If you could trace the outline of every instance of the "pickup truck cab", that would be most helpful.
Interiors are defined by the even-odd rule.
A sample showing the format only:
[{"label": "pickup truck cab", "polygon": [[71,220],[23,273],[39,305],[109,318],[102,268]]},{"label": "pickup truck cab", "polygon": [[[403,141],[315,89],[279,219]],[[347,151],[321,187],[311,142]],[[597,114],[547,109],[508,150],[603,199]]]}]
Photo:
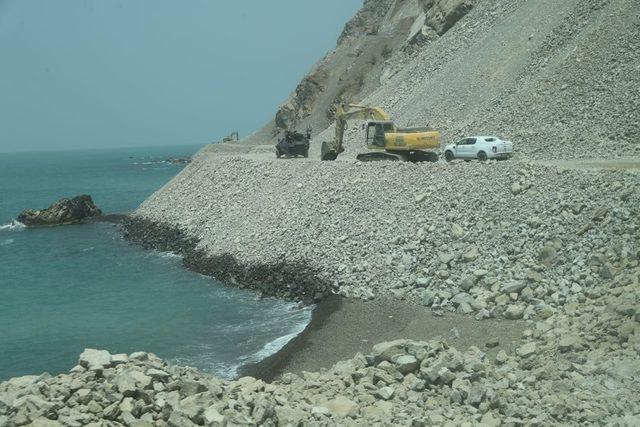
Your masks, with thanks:
[{"label": "pickup truck cab", "polygon": [[513,143],[509,141],[504,141],[496,137],[490,136],[475,136],[464,138],[453,144],[449,144],[445,146],[445,158],[447,162],[457,159],[466,159],[464,160],[477,159],[483,161],[490,159],[506,159],[512,156],[513,152]]}]

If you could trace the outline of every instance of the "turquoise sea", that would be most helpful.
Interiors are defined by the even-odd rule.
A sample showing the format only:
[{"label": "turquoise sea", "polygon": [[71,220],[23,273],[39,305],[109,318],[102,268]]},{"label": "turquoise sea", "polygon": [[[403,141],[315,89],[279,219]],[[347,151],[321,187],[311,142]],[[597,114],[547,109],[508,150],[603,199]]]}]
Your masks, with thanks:
[{"label": "turquoise sea", "polygon": [[0,381],[16,376],[46,372],[57,374],[73,367],[84,348],[106,349],[113,353],[129,353],[140,350],[153,352],[174,363],[191,366],[229,378],[233,377],[241,364],[259,360],[275,352],[305,327],[311,316],[310,309],[297,309],[294,304],[272,299],[259,300],[253,293],[228,287],[183,268],[179,257],[173,254],[142,250],[127,243],[116,224],[103,223],[35,229],[28,229],[12,224],[11,220],[24,208],[45,208],[61,197],[90,194],[104,213],[127,213],[135,209],[144,199],[171,179],[183,166],[161,162],[169,157],[190,156],[199,148],[185,146],[82,151],[21,153],[0,153]]}]

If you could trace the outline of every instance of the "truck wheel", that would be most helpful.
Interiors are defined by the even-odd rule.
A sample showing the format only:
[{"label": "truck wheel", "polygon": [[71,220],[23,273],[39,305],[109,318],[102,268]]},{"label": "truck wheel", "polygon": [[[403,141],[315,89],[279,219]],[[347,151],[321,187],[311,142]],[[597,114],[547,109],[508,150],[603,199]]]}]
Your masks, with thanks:
[{"label": "truck wheel", "polygon": [[488,158],[487,154],[483,151],[480,151],[477,156],[480,161],[486,161]]},{"label": "truck wheel", "polygon": [[455,158],[452,152],[450,151],[446,151],[445,154],[445,160],[448,162],[450,162],[454,160]]}]

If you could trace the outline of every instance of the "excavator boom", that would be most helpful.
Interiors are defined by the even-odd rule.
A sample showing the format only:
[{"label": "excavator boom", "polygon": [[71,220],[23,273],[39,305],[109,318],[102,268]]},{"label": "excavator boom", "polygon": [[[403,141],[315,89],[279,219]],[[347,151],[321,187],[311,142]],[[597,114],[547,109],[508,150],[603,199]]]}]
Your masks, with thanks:
[{"label": "excavator boom", "polygon": [[367,120],[390,121],[390,116],[384,110],[378,107],[371,107],[355,104],[350,104],[346,105],[338,105],[336,113],[336,121],[335,136],[333,141],[329,143],[323,141],[321,149],[321,160],[335,160],[344,150],[343,143],[344,133],[348,120]]}]

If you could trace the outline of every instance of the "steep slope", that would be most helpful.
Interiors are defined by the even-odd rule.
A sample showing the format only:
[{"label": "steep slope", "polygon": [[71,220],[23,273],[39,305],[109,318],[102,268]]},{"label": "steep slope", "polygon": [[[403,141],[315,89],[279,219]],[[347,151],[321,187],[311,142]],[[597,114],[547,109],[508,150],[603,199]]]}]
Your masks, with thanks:
[{"label": "steep slope", "polygon": [[[515,140],[519,153],[544,158],[557,158],[633,155],[638,153],[637,135],[640,130],[640,61],[639,2],[635,0],[570,0],[561,2],[542,0],[534,2],[519,0],[440,0],[380,1],[368,0],[359,15],[347,25],[336,49],[321,60],[277,113],[274,121],[247,141],[251,143],[271,143],[270,138],[286,127],[311,127],[319,131],[330,123],[336,104],[346,100],[385,106],[400,125],[421,125],[426,123],[442,131],[444,143],[466,134],[495,134]],[[352,132],[352,143],[362,147],[362,133]],[[316,138],[317,142],[330,139],[333,129]]]},{"label": "steep slope", "polygon": [[300,83],[289,97],[279,108],[273,120],[262,129],[249,137],[244,142],[250,144],[272,143],[275,137],[285,129],[304,129],[309,125],[315,130],[322,130],[332,123],[336,104],[346,101],[359,101],[379,87],[382,75],[388,66],[388,59],[397,51],[423,40],[436,38],[445,33],[473,7],[473,0],[441,0],[437,1],[423,0],[404,1],[386,0],[365,0],[362,9],[346,25],[338,40],[336,48],[323,57]]},{"label": "steep slope", "polygon": [[640,113],[640,97],[636,88],[640,86],[640,42],[638,1],[620,0],[579,0],[558,2],[543,0],[535,2],[515,1],[482,1],[457,25],[441,38],[425,45],[413,56],[391,61],[399,64],[397,73],[382,85],[366,102],[383,105],[402,121],[413,123],[428,123],[442,130],[446,141],[464,134],[499,134],[514,139],[522,152],[548,157],[567,156],[619,155],[637,148]]}]

